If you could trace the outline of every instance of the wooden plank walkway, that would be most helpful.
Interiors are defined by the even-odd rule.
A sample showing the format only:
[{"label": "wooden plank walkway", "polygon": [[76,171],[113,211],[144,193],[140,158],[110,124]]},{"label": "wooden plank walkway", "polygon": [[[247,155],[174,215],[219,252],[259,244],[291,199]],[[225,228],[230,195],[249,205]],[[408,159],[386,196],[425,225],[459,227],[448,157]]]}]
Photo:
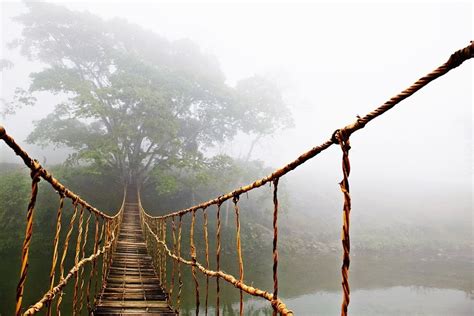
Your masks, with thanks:
[{"label": "wooden plank walkway", "polygon": [[161,315],[176,315],[167,302],[167,294],[162,288],[153,267],[152,260],[148,254],[140,223],[138,205],[136,202],[136,196],[128,197],[125,206],[122,223],[117,243],[116,251],[113,255],[106,286],[97,299],[97,304],[92,315],[128,315],[132,314]]}]

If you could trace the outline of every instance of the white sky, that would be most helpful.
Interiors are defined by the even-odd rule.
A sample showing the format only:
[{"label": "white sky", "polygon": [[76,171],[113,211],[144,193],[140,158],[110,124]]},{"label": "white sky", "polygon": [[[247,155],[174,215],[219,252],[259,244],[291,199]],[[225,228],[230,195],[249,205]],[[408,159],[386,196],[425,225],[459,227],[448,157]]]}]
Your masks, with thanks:
[{"label": "white sky", "polygon": [[[352,121],[357,114],[363,115],[447,60],[452,52],[467,45],[473,37],[473,6],[468,2],[451,1],[432,3],[425,1],[414,4],[410,1],[391,3],[374,2],[370,3],[302,2],[264,2],[250,1],[229,3],[224,1],[201,3],[194,1],[151,2],[67,1],[65,6],[77,10],[88,10],[105,18],[121,16],[169,39],[189,38],[198,43],[204,51],[217,56],[230,85],[241,78],[257,73],[272,74],[282,82],[286,98],[292,108],[296,126],[263,140],[253,157],[259,158],[276,167],[288,162],[304,151],[326,140],[335,129]],[[430,85],[352,137],[353,180],[391,185],[396,181],[410,182],[414,186],[451,184],[453,189],[460,188],[472,193],[472,152],[473,148],[472,83],[473,60],[465,64]],[[13,2],[2,2],[2,51],[4,56],[14,61],[16,67],[3,73],[2,95],[8,99],[16,86],[23,86],[29,72],[39,68],[5,48],[5,44],[19,34],[19,26],[11,23],[10,18],[19,13],[23,5]],[[22,142],[32,127],[32,120],[42,118],[52,109],[54,99],[44,94],[37,107],[22,110],[16,116],[3,120],[8,132]],[[333,183],[340,177],[340,151],[335,148],[310,164],[317,173],[335,167]],[[239,139],[222,149],[237,156],[246,154],[247,147]],[[25,146],[39,158],[50,154],[30,145]],[[14,157],[0,150],[0,161],[11,161]]]}]

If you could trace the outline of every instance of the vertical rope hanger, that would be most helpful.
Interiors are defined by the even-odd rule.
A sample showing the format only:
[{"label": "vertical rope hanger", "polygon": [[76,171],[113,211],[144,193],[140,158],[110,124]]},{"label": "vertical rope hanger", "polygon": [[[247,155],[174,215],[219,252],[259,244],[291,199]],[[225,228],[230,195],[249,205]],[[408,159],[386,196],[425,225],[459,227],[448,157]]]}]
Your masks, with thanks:
[{"label": "vertical rope hanger", "polygon": [[[238,258],[239,268],[239,282],[243,282],[244,274],[243,259],[242,255],[241,240],[241,233],[240,216],[240,212],[238,204],[239,198],[238,194],[237,195],[233,197],[234,208],[236,217],[236,245]],[[243,314],[244,307],[243,306],[243,292],[241,288],[240,290],[239,315],[242,316]]]},{"label": "vertical rope hanger", "polygon": [[[172,260],[172,269],[171,278],[170,282],[171,282],[170,286],[169,295],[169,302],[170,306],[172,306],[174,289],[175,285],[175,271],[176,265],[175,260]],[[177,256],[177,251],[176,246],[177,248],[176,229],[175,218],[174,215],[171,219],[172,237],[172,253]]]},{"label": "vertical rope hanger", "polygon": [[[208,230],[208,219],[207,208],[203,208],[203,214],[204,220],[203,227],[204,233],[205,249],[206,265],[206,269],[210,268],[209,255],[209,251]],[[206,284],[205,305],[205,315],[207,316],[208,314],[208,309],[209,289],[209,276],[206,276]]]},{"label": "vertical rope hanger", "polygon": [[[78,233],[76,242],[75,257],[74,264],[76,267],[79,261],[81,246],[82,235],[83,231],[83,218],[84,208],[82,205],[79,217],[78,228]],[[78,291],[79,277],[79,273],[75,273],[77,274],[74,274],[74,283],[73,304],[73,315],[75,315],[77,309]]]},{"label": "vertical rope hanger", "polygon": [[[279,177],[273,181],[274,186],[273,195],[274,210],[273,215],[273,229],[274,233],[273,240],[273,279],[274,287],[273,296],[273,300],[277,300],[278,296],[278,251],[277,247],[278,241],[278,227],[277,223],[278,217],[278,209],[279,205],[278,200],[278,189]],[[277,310],[275,306],[273,306],[273,315],[276,316],[277,314]]]},{"label": "vertical rope hanger", "polygon": [[[196,218],[196,211],[192,211],[192,217],[190,231],[190,250],[191,258],[192,262],[196,263],[197,262],[197,258],[196,247],[194,241],[195,220]],[[194,280],[195,287],[196,307],[195,311],[197,316],[199,313],[200,300],[199,293],[199,284],[196,273],[196,269],[194,265],[191,268],[193,280]]]},{"label": "vertical rope hanger", "polygon": [[[59,193],[59,205],[57,213],[56,226],[55,235],[53,243],[53,255],[51,268],[50,273],[50,285],[49,290],[51,291],[54,286],[56,266],[58,257],[58,247],[61,228],[61,223],[62,211],[64,204],[64,200],[65,198],[63,193]],[[47,316],[51,316],[52,308],[52,301],[48,303]]]},{"label": "vertical rope hanger", "polygon": [[[177,307],[177,311],[179,311],[180,307],[180,303],[183,285],[181,270],[181,263],[179,260],[177,264],[178,270],[178,286]],[[182,215],[179,215],[178,233],[177,250],[178,256],[181,257],[181,248],[182,228]]]},{"label": "vertical rope hanger", "polygon": [[[93,259],[92,267],[90,271],[89,278],[86,289],[87,307],[89,313],[90,313],[92,309],[91,298],[90,300],[92,278],[93,279],[94,277],[96,268],[96,264],[97,260]],[[94,254],[97,253],[99,245],[99,221],[97,216],[95,213],[95,224],[94,241],[94,245],[93,250]]]},{"label": "vertical rope hanger", "polygon": [[[217,219],[216,240],[216,265],[217,271],[220,271],[220,264],[221,242],[221,223],[220,214],[222,202],[217,205],[217,213],[216,215]],[[216,279],[216,316],[220,316],[220,286],[219,282],[220,278],[218,276]]]},{"label": "vertical rope hanger", "polygon": [[349,152],[350,148],[350,143],[349,138],[346,134],[345,130],[339,130],[336,136],[342,150],[343,156],[342,161],[343,179],[340,183],[340,188],[344,196],[343,215],[343,223],[341,236],[343,249],[343,261],[341,269],[342,279],[343,298],[341,308],[341,316],[346,316],[350,299],[349,275],[350,257],[350,220],[351,202],[349,181],[350,169]]},{"label": "vertical rope hanger", "polygon": [[17,316],[21,315],[22,302],[24,290],[24,286],[28,272],[29,246],[30,247],[33,230],[33,219],[35,208],[36,200],[38,192],[38,184],[40,180],[40,166],[38,162],[34,160],[33,168],[30,174],[32,180],[30,202],[29,200],[27,215],[27,222],[25,234],[25,238],[23,243],[22,254],[21,266],[20,273],[20,279],[17,287],[16,300],[16,305],[15,312]]},{"label": "vertical rope hanger", "polygon": [[[78,206],[77,202],[78,203],[77,199],[73,203],[73,207],[74,209],[73,214],[70,220],[68,230],[66,235],[61,259],[60,264],[60,280],[64,280],[64,262],[67,255],[67,252],[69,243],[74,226],[74,223],[77,216]],[[58,298],[56,308],[56,314],[60,316],[60,306],[62,301],[63,291],[61,291]]]}]

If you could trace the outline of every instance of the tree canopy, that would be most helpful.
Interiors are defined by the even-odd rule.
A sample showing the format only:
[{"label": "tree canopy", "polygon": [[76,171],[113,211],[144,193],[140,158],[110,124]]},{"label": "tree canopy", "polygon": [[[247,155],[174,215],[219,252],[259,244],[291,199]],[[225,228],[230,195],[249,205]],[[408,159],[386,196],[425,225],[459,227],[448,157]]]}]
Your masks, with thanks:
[{"label": "tree canopy", "polygon": [[196,44],[189,40],[169,41],[152,32],[121,19],[104,20],[88,12],[78,12],[53,4],[27,2],[28,11],[15,19],[23,25],[22,36],[10,45],[15,48],[19,48],[22,54],[45,65],[43,70],[31,74],[31,83],[26,90],[18,89],[16,96],[17,104],[35,104],[35,92],[46,91],[63,96],[63,101],[57,104],[53,112],[35,123],[35,128],[28,138],[29,142],[70,147],[74,152],[69,159],[93,164],[104,170],[114,171],[123,182],[132,177],[142,182],[154,167],[190,165],[203,160],[206,149],[231,139],[240,132],[255,136],[266,135],[291,124],[291,116],[278,88],[266,78],[258,75],[239,81],[234,88],[228,84],[216,58],[202,52]]}]

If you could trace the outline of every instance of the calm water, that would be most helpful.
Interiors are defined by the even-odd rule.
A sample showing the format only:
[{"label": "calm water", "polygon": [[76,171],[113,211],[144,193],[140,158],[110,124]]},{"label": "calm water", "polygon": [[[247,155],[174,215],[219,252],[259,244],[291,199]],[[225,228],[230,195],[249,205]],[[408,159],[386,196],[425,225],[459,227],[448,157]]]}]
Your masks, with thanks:
[{"label": "calm water", "polygon": [[[351,296],[350,311],[350,315],[452,315],[474,315],[474,300],[464,292],[458,290],[415,287],[409,287],[395,286],[397,287],[353,291]],[[340,311],[341,293],[335,292],[315,292],[317,293],[308,294],[295,298],[285,299],[286,304],[294,311],[296,315],[338,315]],[[255,310],[254,315],[266,315],[265,307],[260,300],[251,299],[247,305],[251,310]],[[239,308],[236,304],[234,308]]]},{"label": "calm water", "polygon": [[[354,261],[351,277],[352,292],[349,310],[351,315],[474,315],[474,297],[472,285],[473,269],[472,261],[460,261],[432,262],[422,265],[420,260],[415,258],[406,259],[399,257],[399,262],[393,258],[382,261],[366,257]],[[339,257],[322,257],[286,262],[282,260],[280,279],[280,291],[283,301],[298,315],[338,315],[341,301]],[[17,255],[1,255],[0,273],[2,280],[0,284],[0,316],[13,314],[14,304],[19,262]],[[50,262],[50,253],[35,257],[31,260],[31,274],[27,282],[26,305],[37,300],[47,287]],[[271,263],[261,266],[248,263],[246,270],[249,283],[264,289],[272,289],[271,271],[267,268]],[[238,315],[239,292],[232,286],[221,281],[221,315]],[[190,272],[187,268],[183,273],[184,286],[181,299],[182,315],[194,315],[194,288]],[[261,298],[255,298],[245,295],[245,315],[255,316],[272,314],[271,306]],[[210,279],[209,290],[209,315],[214,315],[215,291],[215,279]],[[70,286],[65,289],[63,315],[70,315],[69,307],[73,292]],[[203,316],[205,301],[205,278],[199,275],[201,310]],[[227,265],[228,269],[232,269],[232,265]]]}]

